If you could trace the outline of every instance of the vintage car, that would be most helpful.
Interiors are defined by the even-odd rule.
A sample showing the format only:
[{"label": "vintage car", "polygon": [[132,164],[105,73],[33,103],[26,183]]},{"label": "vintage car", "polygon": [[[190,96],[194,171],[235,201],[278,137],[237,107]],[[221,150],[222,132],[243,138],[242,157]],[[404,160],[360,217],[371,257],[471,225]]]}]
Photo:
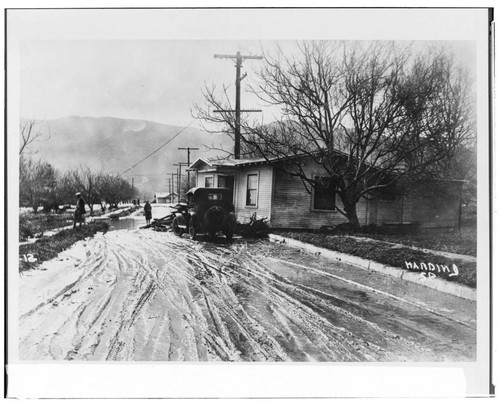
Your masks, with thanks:
[{"label": "vintage car", "polygon": [[234,212],[234,206],[232,202],[232,191],[228,188],[213,188],[197,187],[187,191],[187,209],[177,212],[172,222],[172,229],[174,233],[180,236],[187,231],[193,240],[200,234],[207,234],[214,236],[220,232],[225,235],[228,240],[232,239],[233,234],[236,224],[236,218]]}]

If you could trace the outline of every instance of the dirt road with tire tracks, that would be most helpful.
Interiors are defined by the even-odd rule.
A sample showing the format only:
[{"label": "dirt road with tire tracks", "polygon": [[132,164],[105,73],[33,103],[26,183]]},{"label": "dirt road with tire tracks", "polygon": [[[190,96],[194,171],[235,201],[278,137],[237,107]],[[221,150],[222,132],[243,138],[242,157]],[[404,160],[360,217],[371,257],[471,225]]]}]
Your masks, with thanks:
[{"label": "dirt road with tire tracks", "polygon": [[195,241],[149,230],[120,230],[98,235],[82,244],[86,252],[75,257],[70,249],[62,258],[57,272],[49,267],[24,275],[20,282],[19,358],[29,360],[207,361],[455,361],[471,361],[475,359],[476,332],[475,303],[390,277],[356,268],[265,241]]}]

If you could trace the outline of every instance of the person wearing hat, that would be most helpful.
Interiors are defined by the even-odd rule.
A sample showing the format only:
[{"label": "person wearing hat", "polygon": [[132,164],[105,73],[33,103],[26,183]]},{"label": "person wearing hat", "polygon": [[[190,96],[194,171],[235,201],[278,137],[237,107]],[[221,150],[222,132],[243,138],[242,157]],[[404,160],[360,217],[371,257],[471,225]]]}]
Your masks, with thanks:
[{"label": "person wearing hat", "polygon": [[76,228],[76,224],[79,223],[79,227],[82,227],[81,226],[84,221],[84,214],[86,213],[85,208],[85,202],[80,192],[77,192],[76,195],[77,199],[75,211],[74,216],[74,224],[73,228],[75,229]]},{"label": "person wearing hat", "polygon": [[147,225],[150,225],[152,216],[152,209],[151,205],[147,199],[144,208],[145,217]]}]

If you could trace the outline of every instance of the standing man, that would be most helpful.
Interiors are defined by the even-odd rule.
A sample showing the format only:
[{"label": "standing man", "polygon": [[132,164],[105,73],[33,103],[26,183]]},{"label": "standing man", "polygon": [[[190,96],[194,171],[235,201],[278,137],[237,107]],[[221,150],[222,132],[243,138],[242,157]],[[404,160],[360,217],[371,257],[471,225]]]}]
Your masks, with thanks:
[{"label": "standing man", "polygon": [[150,225],[150,223],[152,216],[152,208],[150,203],[148,202],[150,201],[146,201],[144,208],[145,216],[147,224],[148,225]]},{"label": "standing man", "polygon": [[85,202],[80,192],[77,192],[76,195],[77,199],[75,211],[74,216],[74,224],[73,228],[75,229],[76,228],[76,224],[79,223],[79,227],[82,227],[81,226],[84,221],[84,214],[86,213],[85,208]]}]

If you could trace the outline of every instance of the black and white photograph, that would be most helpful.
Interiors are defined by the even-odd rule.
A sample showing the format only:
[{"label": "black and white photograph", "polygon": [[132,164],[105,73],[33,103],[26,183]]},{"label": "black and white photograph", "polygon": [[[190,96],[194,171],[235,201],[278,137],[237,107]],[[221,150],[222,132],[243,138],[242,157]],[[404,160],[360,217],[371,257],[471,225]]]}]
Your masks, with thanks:
[{"label": "black and white photograph", "polygon": [[[5,9],[6,56],[6,258],[7,394],[13,397],[223,397],[259,397],[490,396],[491,308],[490,210],[491,70],[489,26],[492,20],[491,8],[360,8],[59,8]],[[79,379],[50,385],[58,374]]]}]

